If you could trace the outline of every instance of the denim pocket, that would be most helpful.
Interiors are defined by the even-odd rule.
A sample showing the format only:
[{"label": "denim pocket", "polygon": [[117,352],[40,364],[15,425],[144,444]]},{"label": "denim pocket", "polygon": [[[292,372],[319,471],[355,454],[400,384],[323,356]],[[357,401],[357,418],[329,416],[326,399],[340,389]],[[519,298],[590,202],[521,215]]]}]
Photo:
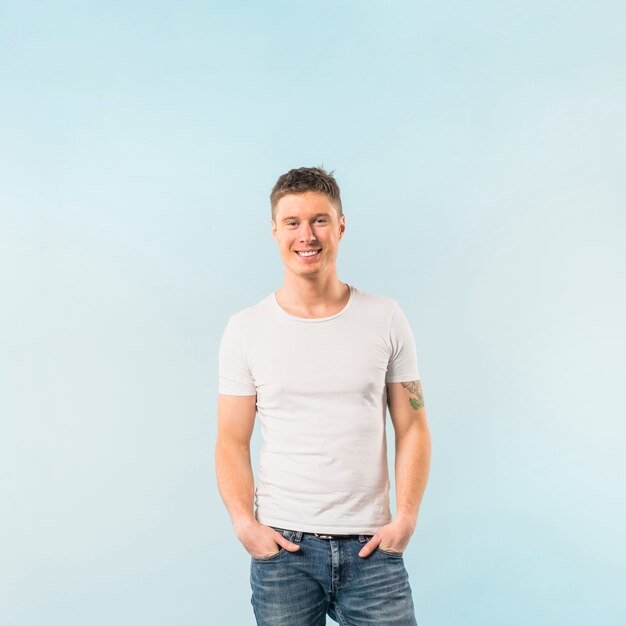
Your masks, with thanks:
[{"label": "denim pocket", "polygon": [[390,551],[382,549],[379,547],[377,547],[376,550],[386,555],[398,558],[400,558],[403,556],[403,552],[398,552]]},{"label": "denim pocket", "polygon": [[270,561],[275,559],[285,553],[286,551],[285,549],[281,547],[279,551],[277,553],[267,556],[261,557],[257,557],[251,556],[252,560],[254,561],[261,562]]},{"label": "denim pocket", "polygon": [[[404,552],[397,552],[385,550],[378,547],[374,551],[374,552],[378,551],[386,555],[396,557],[402,557]],[[372,539],[373,535],[359,535],[359,541],[364,544]]]}]

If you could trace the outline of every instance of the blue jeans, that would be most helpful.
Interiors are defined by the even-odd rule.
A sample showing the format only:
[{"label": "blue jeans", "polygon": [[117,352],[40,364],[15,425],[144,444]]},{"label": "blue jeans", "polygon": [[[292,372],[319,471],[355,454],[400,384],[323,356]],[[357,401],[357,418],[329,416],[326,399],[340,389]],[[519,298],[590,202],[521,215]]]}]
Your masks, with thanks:
[{"label": "blue jeans", "polygon": [[326,626],[326,614],[342,626],[416,626],[411,590],[402,554],[377,549],[367,557],[361,557],[357,554],[372,535],[360,535],[348,538],[326,539],[316,537],[313,534],[274,528],[290,541],[300,545],[300,550],[292,553],[281,548],[277,554],[261,558],[251,557],[251,569],[250,582],[252,590],[251,601],[258,626]]}]

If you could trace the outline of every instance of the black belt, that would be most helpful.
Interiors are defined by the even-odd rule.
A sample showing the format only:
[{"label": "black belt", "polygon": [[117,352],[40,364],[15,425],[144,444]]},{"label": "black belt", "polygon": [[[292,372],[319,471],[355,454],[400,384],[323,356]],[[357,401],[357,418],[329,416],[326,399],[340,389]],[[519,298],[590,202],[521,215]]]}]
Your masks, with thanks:
[{"label": "black belt", "polygon": [[309,534],[322,539],[337,539],[358,538],[360,535],[348,534],[350,535],[335,534],[331,535],[327,534],[309,533],[302,533],[305,534]]},{"label": "black belt", "polygon": [[[325,534],[308,532],[302,531],[302,535],[311,535],[323,539],[338,539],[357,538],[361,535],[357,534]],[[281,529],[295,534],[297,531],[292,530],[288,529]],[[278,529],[273,527],[276,531]]]}]

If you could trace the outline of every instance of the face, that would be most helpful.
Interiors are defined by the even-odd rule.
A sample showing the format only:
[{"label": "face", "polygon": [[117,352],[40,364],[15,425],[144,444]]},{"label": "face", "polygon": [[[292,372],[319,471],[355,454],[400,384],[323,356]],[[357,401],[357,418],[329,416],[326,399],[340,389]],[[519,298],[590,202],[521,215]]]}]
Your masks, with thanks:
[{"label": "face", "polygon": [[[281,257],[286,268],[300,275],[314,274],[326,271],[335,272],[339,241],[345,230],[345,216],[338,218],[337,211],[326,195],[315,192],[306,192],[301,194],[290,194],[282,197],[276,205],[275,219],[272,223],[272,233],[278,244]],[[297,252],[318,251],[311,256],[303,256]]]}]

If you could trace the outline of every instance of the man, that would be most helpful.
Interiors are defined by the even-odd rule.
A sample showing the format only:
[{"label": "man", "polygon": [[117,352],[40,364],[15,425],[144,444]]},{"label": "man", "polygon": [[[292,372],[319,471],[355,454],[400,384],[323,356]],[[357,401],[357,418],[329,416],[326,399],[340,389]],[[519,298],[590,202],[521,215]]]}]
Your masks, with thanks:
[{"label": "man", "polygon": [[[320,168],[298,168],[281,175],[271,193],[272,229],[285,268],[282,288],[230,317],[220,343],[216,467],[219,490],[231,517],[236,536],[251,556],[252,603],[258,626],[324,626],[327,614],[341,625],[416,625],[410,585],[402,556],[413,533],[429,470],[430,440],[418,370],[414,338],[405,315],[396,300],[362,291],[338,280],[336,265],[339,243],[346,230],[338,185],[332,175]],[[396,517],[390,515],[385,425],[387,403],[395,432]],[[263,440],[256,490],[250,460],[250,443],[256,412],[261,422]],[[368,254],[373,243],[363,242]]]}]

